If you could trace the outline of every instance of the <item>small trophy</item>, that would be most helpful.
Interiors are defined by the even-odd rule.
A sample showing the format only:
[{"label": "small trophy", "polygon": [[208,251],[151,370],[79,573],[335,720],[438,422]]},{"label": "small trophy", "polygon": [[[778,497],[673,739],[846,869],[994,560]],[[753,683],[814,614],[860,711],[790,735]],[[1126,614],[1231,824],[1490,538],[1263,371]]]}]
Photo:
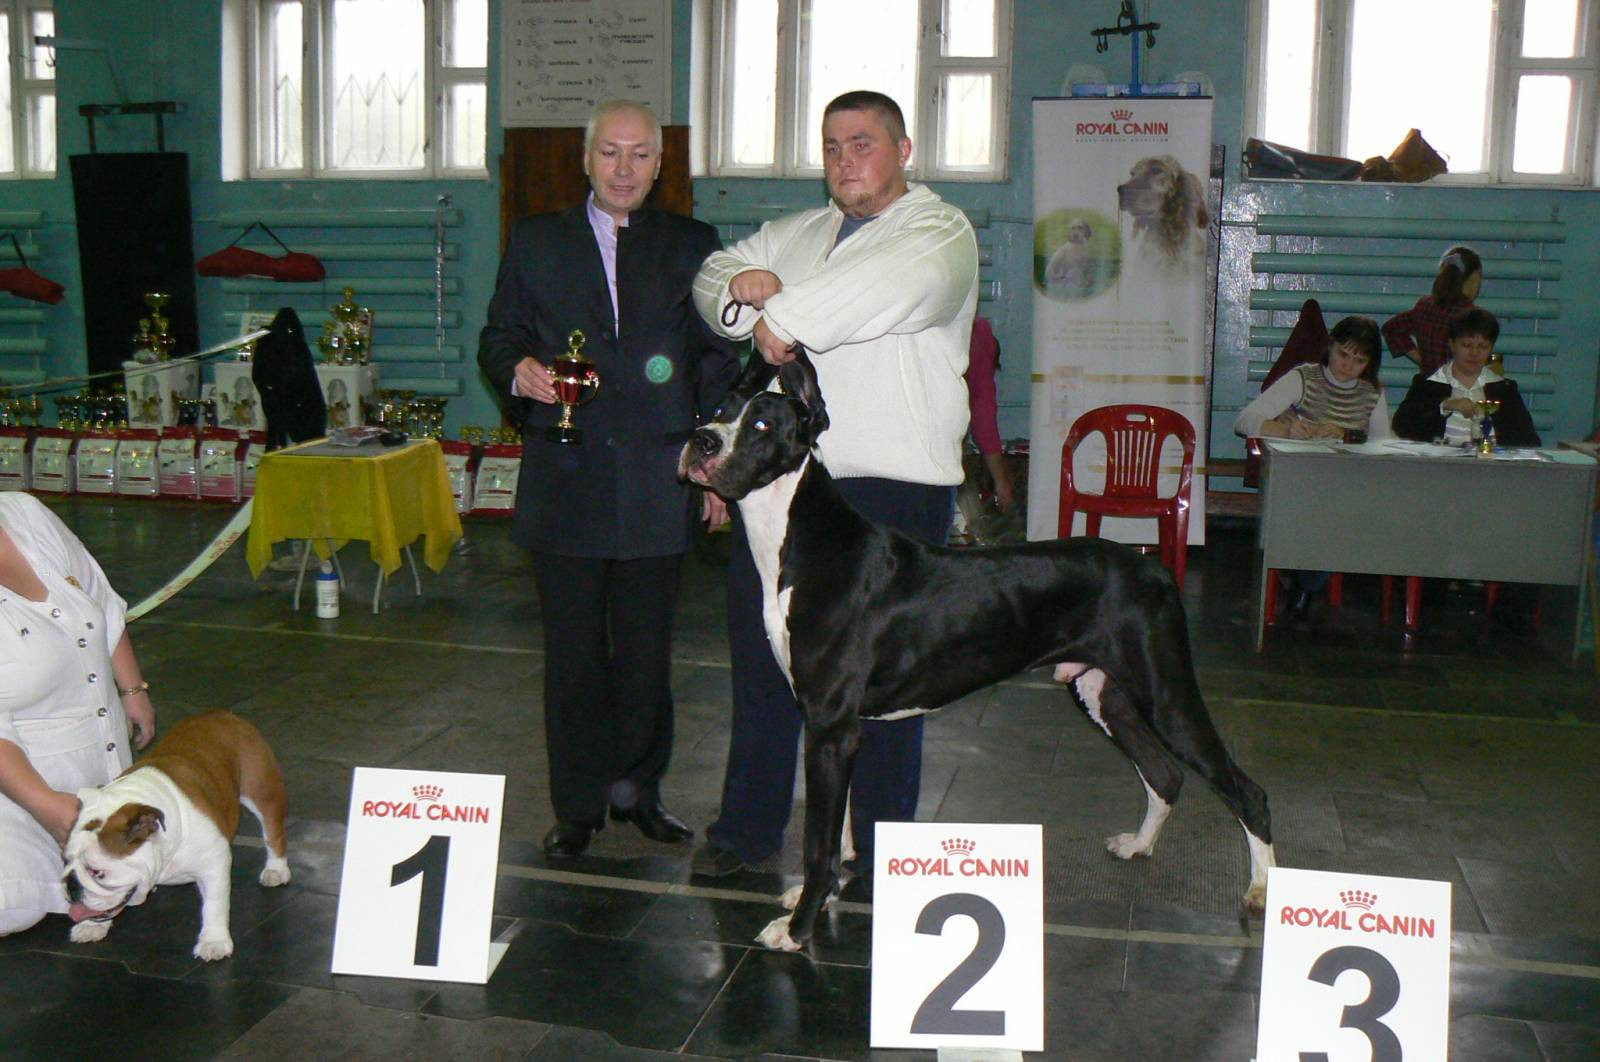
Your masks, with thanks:
[{"label": "small trophy", "polygon": [[1480,418],[1477,426],[1478,432],[1478,451],[1480,455],[1492,455],[1496,448],[1496,433],[1492,418],[1502,408],[1499,400],[1483,399],[1474,402]]},{"label": "small trophy", "polygon": [[569,347],[566,353],[554,359],[552,367],[556,397],[563,407],[559,423],[546,429],[546,437],[549,441],[561,444],[577,444],[582,442],[582,432],[572,425],[573,409],[593,399],[598,392],[600,380],[593,361],[580,351],[587,339],[581,331],[573,329],[568,338]]}]

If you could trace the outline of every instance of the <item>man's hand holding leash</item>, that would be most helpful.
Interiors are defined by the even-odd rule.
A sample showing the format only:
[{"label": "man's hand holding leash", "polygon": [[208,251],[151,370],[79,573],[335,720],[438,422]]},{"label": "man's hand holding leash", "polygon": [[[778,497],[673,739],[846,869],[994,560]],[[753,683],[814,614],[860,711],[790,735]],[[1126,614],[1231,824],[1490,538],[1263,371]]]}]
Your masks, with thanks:
[{"label": "man's hand holding leash", "polygon": [[[736,306],[740,304],[763,310],[766,300],[783,290],[782,281],[774,272],[758,268],[741,271],[729,281],[730,302],[728,307],[734,314],[724,313],[724,323],[731,325],[729,317],[737,313]],[[776,366],[795,360],[794,344],[781,340],[762,317],[757,319],[751,337],[756,350],[768,364]]]}]

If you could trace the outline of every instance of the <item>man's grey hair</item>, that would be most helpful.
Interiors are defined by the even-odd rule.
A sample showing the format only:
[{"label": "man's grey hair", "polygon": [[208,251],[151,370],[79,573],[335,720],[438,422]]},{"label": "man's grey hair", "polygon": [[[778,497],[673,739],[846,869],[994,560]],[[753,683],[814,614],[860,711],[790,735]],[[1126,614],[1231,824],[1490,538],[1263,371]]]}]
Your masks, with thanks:
[{"label": "man's grey hair", "polygon": [[644,118],[651,128],[652,144],[658,153],[662,150],[663,140],[661,123],[651,108],[647,105],[637,101],[618,99],[601,102],[597,105],[586,123],[584,139],[584,154],[588,154],[592,148],[598,126],[604,118],[618,114],[632,114]]}]

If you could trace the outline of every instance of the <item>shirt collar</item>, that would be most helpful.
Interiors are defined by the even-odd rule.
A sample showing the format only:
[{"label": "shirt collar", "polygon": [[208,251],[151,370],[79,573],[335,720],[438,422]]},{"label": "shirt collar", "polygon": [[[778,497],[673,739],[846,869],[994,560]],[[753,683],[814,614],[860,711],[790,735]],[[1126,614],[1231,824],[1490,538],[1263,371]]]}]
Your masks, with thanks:
[{"label": "shirt collar", "polygon": [[591,225],[614,235],[617,229],[621,227],[626,227],[628,221],[617,222],[613,216],[598,206],[592,190],[586,201],[586,212]]},{"label": "shirt collar", "polygon": [[[1451,364],[1448,360],[1427,379],[1432,382],[1440,382],[1467,390],[1453,375],[1450,370]],[[1500,382],[1503,378],[1487,365],[1480,372],[1475,387],[1480,388],[1488,384]]]}]

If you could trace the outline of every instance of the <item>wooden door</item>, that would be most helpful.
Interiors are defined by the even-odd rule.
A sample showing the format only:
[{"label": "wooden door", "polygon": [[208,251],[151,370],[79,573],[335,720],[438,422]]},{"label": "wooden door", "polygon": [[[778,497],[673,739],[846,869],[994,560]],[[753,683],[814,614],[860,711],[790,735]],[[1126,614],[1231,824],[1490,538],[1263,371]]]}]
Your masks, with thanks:
[{"label": "wooden door", "polygon": [[[581,203],[591,189],[583,168],[583,128],[510,128],[505,130],[505,148],[501,160],[501,247],[502,253],[513,221],[528,215],[562,209]],[[664,126],[662,170],[646,203],[656,209],[686,215],[693,213],[692,185],[689,173],[688,126]]]}]

